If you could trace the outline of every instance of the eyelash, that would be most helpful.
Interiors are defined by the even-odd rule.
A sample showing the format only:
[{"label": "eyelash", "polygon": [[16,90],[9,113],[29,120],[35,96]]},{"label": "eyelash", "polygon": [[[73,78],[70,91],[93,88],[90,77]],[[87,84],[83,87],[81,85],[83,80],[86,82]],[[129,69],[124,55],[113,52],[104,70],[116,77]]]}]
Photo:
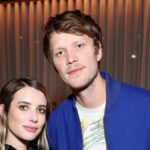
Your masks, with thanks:
[{"label": "eyelash", "polygon": [[[28,107],[27,105],[21,105],[20,104],[19,109],[23,111],[27,111]],[[46,114],[46,109],[44,108],[38,108],[37,111],[41,114]]]},{"label": "eyelash", "polygon": [[[56,51],[55,56],[59,57],[65,55],[65,52],[62,50],[61,50],[57,52]],[[76,44],[75,47],[76,48],[78,49],[84,47],[85,44],[83,43],[78,43],[80,44]]]},{"label": "eyelash", "polygon": [[46,114],[46,109],[44,108],[38,108],[38,112],[41,114]]},{"label": "eyelash", "polygon": [[84,43],[80,43],[75,46],[76,48],[80,48],[84,47]]},{"label": "eyelash", "polygon": [[24,105],[20,105],[19,108],[20,110],[25,111],[28,109],[28,106]]},{"label": "eyelash", "polygon": [[54,54],[58,57],[59,57],[63,55],[64,55],[64,51],[61,50],[57,52]]}]

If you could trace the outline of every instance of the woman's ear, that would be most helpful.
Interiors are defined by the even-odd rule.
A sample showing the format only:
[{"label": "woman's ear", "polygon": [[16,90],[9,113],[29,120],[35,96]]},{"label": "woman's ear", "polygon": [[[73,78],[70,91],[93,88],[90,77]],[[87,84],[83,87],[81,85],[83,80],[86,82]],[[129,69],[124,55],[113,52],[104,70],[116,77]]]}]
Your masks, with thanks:
[{"label": "woman's ear", "polygon": [[3,116],[4,108],[4,104],[0,104],[0,116],[2,117]]}]

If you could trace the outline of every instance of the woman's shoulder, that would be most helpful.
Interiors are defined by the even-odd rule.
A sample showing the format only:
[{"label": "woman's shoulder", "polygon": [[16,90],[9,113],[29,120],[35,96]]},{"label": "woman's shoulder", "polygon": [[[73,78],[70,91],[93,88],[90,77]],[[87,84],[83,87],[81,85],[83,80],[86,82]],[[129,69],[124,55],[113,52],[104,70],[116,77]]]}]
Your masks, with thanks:
[{"label": "woman's shoulder", "polygon": [[5,150],[17,150],[15,148],[10,145],[6,144],[5,145]]}]

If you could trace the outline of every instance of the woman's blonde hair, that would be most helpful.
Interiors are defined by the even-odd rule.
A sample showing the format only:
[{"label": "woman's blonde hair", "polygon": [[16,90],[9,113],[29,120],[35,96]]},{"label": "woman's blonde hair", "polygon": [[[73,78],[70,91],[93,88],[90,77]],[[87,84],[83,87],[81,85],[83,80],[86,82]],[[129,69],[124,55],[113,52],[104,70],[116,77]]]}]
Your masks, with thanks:
[{"label": "woman's blonde hair", "polygon": [[[5,150],[5,143],[7,132],[7,117],[10,106],[11,103],[16,92],[21,89],[27,86],[32,87],[42,92],[45,96],[47,100],[47,110],[46,117],[47,119],[50,110],[49,105],[50,107],[50,102],[48,97],[47,92],[44,86],[39,82],[35,79],[31,78],[18,78],[10,81],[4,85],[0,93],[0,105],[4,105],[4,107],[3,114],[0,114],[0,150]],[[37,149],[38,150],[48,150],[48,144],[46,136],[46,122],[42,130],[42,131],[34,141],[32,141],[30,145],[36,145]]]}]

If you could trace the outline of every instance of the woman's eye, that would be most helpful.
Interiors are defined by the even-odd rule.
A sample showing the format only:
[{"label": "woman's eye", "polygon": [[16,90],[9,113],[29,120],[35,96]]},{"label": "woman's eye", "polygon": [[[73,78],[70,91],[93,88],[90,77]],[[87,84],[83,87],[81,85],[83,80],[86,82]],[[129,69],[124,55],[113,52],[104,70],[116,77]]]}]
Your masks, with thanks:
[{"label": "woman's eye", "polygon": [[46,109],[44,108],[39,108],[38,111],[40,114],[46,114]]},{"label": "woman's eye", "polygon": [[21,110],[26,111],[28,108],[28,106],[24,105],[20,105],[19,108]]}]

